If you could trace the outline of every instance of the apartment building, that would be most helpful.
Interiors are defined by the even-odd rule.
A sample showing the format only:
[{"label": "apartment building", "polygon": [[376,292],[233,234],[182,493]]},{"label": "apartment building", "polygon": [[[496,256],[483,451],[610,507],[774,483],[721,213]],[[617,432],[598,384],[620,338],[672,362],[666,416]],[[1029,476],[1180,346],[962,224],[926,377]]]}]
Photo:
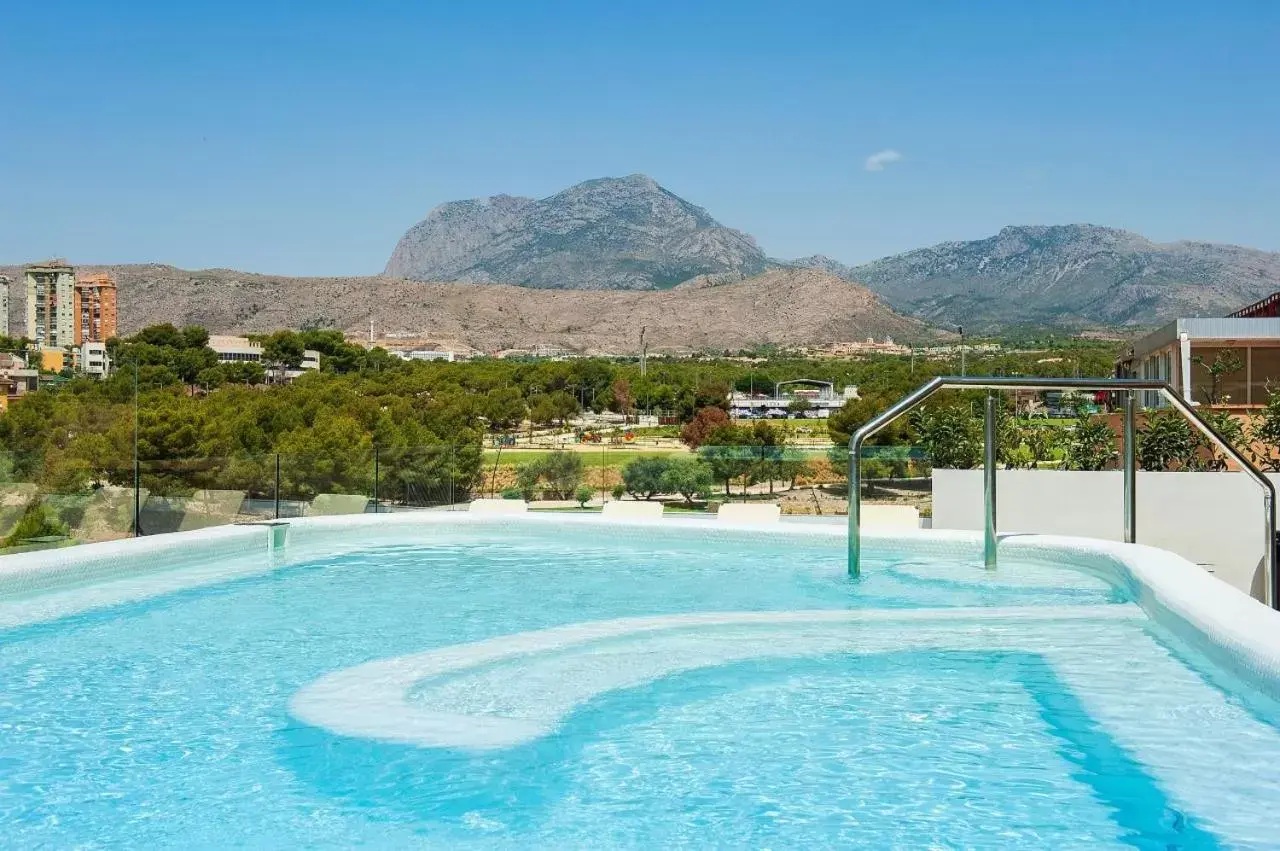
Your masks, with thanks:
[{"label": "apartment building", "polygon": [[111,275],[104,271],[76,276],[74,297],[75,341],[77,345],[87,343],[103,343],[116,335],[117,311],[117,286]]},{"label": "apartment building", "polygon": [[32,264],[24,269],[27,306],[26,336],[41,348],[62,348],[76,344],[75,301],[75,270],[63,260],[51,260],[44,263]]}]

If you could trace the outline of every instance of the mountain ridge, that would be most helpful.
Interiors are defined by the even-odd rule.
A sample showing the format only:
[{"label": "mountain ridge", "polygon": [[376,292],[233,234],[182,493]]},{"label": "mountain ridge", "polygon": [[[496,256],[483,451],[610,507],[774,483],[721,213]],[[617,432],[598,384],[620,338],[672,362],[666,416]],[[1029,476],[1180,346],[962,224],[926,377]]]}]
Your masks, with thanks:
[{"label": "mountain ridge", "polygon": [[[730,283],[698,278],[679,287],[659,291],[538,289],[509,286],[410,281],[382,276],[297,278],[214,269],[188,271],[161,264],[84,266],[113,273],[119,288],[120,334],[128,334],[153,323],[200,324],[214,333],[264,333],[280,328],[331,327],[363,340],[372,319],[379,335],[395,335],[394,339],[425,341],[425,347],[484,352],[549,345],[586,354],[625,354],[637,351],[639,327],[644,326],[651,351],[679,353],[736,350],[766,344],[794,347],[888,337],[921,342],[938,336],[928,324],[895,313],[866,288],[815,270],[778,269]],[[21,275],[21,267],[0,267],[0,274]],[[10,308],[15,331],[22,307]]]},{"label": "mountain ridge", "polygon": [[945,242],[850,267],[820,256],[797,260],[800,265],[812,264],[848,280],[856,280],[883,296],[893,308],[938,325],[968,325],[978,330],[994,330],[1015,325],[1044,325],[1075,329],[1103,326],[1150,326],[1181,316],[1222,315],[1280,289],[1280,254],[1240,246],[1191,240],[1158,243],[1132,231],[1090,224],[1005,226],[996,235],[978,240]]},{"label": "mountain ridge", "polygon": [[536,288],[662,290],[696,279],[704,285],[743,280],[775,268],[816,269],[875,290],[896,310],[934,324],[993,332],[1009,327],[1036,326],[1073,330],[1154,325],[1181,315],[1221,315],[1280,289],[1280,254],[1197,240],[1158,243],[1129,230],[1084,223],[1060,225],[1010,225],[982,239],[943,242],[852,266],[821,254],[789,261],[769,258],[748,234],[721,225],[706,209],[690,203],[643,174],[587,180],[540,200],[506,195],[441,204],[404,234],[383,273],[415,280],[445,280],[484,284],[503,283]]},{"label": "mountain ridge", "polygon": [[443,280],[465,283],[505,283],[537,288],[594,289],[664,289],[704,274],[730,273],[749,277],[772,266],[751,236],[720,224],[704,209],[681,198],[645,175],[634,174],[619,178],[601,178],[585,181],[542,199],[503,195],[439,204],[401,237],[384,269],[384,275],[422,281]]}]

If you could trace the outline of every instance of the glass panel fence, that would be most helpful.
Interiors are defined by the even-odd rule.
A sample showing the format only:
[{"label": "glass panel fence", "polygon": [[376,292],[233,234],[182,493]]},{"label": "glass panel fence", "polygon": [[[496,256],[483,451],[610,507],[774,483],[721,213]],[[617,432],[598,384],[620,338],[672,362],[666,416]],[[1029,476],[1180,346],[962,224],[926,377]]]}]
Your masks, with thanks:
[{"label": "glass panel fence", "polygon": [[0,553],[20,552],[127,537],[132,533],[133,497],[132,470],[103,467],[83,458],[51,454],[47,458],[0,452]]}]

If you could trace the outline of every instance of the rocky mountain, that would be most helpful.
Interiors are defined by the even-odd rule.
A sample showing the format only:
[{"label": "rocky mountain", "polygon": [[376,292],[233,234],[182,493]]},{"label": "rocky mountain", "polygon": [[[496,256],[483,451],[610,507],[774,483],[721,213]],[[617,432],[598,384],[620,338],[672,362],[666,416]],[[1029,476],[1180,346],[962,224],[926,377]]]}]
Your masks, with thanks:
[{"label": "rocky mountain", "polygon": [[[215,333],[265,332],[279,328],[330,327],[365,339],[371,318],[378,335],[431,348],[486,352],[548,345],[585,353],[635,353],[642,325],[651,351],[684,352],[748,348],[764,343],[797,346],[888,337],[906,341],[933,339],[935,333],[925,323],[896,314],[867,289],[817,270],[778,269],[727,284],[706,276],[664,291],[591,291],[419,282],[387,277],[298,278],[270,276],[220,269],[187,271],[164,265],[97,266],[113,273],[119,286],[120,332],[126,334],[158,322],[203,325]],[[21,267],[0,267],[0,273],[20,277]]]},{"label": "rocky mountain", "polygon": [[540,200],[505,195],[441,204],[402,237],[385,268],[385,276],[415,280],[511,284],[539,288],[590,289],[664,289],[701,275],[718,274],[740,278],[761,273],[771,265],[752,237],[721,225],[704,210],[680,198],[646,176],[637,174],[626,177],[590,180]]},{"label": "rocky mountain", "polygon": [[986,330],[1015,325],[1038,325],[1071,328],[1157,324],[1177,317],[1222,315],[1280,289],[1280,255],[1236,246],[1197,242],[1155,243],[1133,232],[1082,224],[1069,225],[1007,227],[991,238],[965,242],[949,242],[900,254],[851,268],[820,256],[796,261],[868,285],[897,309],[936,324]]}]

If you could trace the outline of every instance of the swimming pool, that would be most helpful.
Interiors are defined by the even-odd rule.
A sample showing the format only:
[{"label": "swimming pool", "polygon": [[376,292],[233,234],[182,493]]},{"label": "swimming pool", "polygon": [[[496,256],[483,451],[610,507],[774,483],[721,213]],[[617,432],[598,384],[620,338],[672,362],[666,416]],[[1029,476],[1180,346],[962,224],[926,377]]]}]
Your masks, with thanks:
[{"label": "swimming pool", "polygon": [[647,847],[664,846],[1277,847],[1273,811],[1280,798],[1280,747],[1273,657],[1244,634],[1273,615],[1224,587],[1239,617],[1214,615],[1215,580],[1158,551],[1102,545],[1036,537],[1004,541],[1000,569],[985,572],[971,536],[940,533],[869,539],[861,580],[847,577],[842,530],[805,524],[755,532],[701,521],[613,523],[582,517],[487,518],[426,514],[295,523],[285,533],[262,527],[232,528],[0,560],[0,822],[7,847]]}]

